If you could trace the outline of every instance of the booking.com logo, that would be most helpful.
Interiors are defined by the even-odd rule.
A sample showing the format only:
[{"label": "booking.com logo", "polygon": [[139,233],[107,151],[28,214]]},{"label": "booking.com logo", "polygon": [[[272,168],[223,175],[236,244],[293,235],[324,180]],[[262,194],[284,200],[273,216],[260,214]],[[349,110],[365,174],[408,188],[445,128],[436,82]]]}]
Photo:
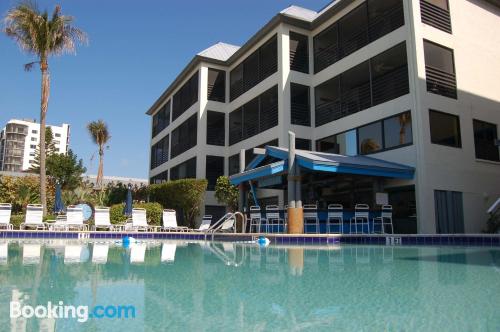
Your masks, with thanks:
[{"label": "booking.com logo", "polygon": [[88,321],[90,319],[117,318],[124,319],[135,318],[136,314],[135,306],[129,305],[97,305],[91,308],[88,306],[83,306],[65,305],[62,300],[55,304],[49,301],[46,305],[39,305],[34,307],[29,305],[25,305],[20,302],[14,301],[10,301],[10,318],[30,318],[34,317],[39,318],[66,319],[74,318],[81,323]]}]

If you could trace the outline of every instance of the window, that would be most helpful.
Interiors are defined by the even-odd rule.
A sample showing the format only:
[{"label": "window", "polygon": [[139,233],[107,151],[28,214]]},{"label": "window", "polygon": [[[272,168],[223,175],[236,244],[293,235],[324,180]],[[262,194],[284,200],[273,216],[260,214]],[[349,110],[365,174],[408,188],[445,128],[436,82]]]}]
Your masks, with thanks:
[{"label": "window", "polygon": [[32,130],[33,135],[34,134],[37,134],[38,132],[38,130]]},{"label": "window", "polygon": [[308,43],[308,37],[304,35],[293,32],[290,32],[290,69],[296,71],[305,73],[309,73],[309,66]]},{"label": "window", "polygon": [[207,111],[207,144],[211,145],[224,146],[225,144],[225,113],[212,111]]},{"label": "window", "polygon": [[170,112],[171,104],[170,99],[157,113],[153,115],[153,120],[152,137],[154,137],[170,124]]},{"label": "window", "polygon": [[310,99],[309,88],[310,87],[294,83],[290,83],[291,97],[291,123],[297,125],[310,126]]},{"label": "window", "polygon": [[430,110],[429,114],[430,126],[431,142],[435,144],[444,145],[452,147],[461,147],[461,137],[460,132],[459,117],[454,115],[449,114],[433,110]]},{"label": "window", "polygon": [[340,59],[339,45],[338,40],[338,26],[339,25],[335,24],[321,32],[313,38],[314,50],[314,72],[316,73],[336,62]]},{"label": "window", "polygon": [[173,158],[197,145],[197,113],[195,113],[187,120],[172,131],[171,154],[171,158]]},{"label": "window", "polygon": [[475,152],[476,158],[485,160],[496,161],[500,161],[499,154],[499,148],[496,144],[498,138],[497,133],[497,125],[490,123],[473,119],[473,126],[474,134]]},{"label": "window", "polygon": [[350,54],[368,44],[368,38],[367,31],[368,21],[366,4],[357,7],[342,18],[339,22],[339,35],[341,51],[342,56],[344,57]]},{"label": "window", "polygon": [[35,153],[34,152],[30,152],[30,154],[29,155],[33,157],[35,156]]},{"label": "window", "polygon": [[61,134],[57,133],[55,133],[55,137],[61,137]]},{"label": "window", "polygon": [[368,0],[368,18],[369,26],[368,28],[370,41],[373,41],[404,25],[403,1],[399,0]]},{"label": "window", "polygon": [[163,183],[168,181],[168,170],[165,171],[157,175],[150,178],[150,184],[158,184]]},{"label": "window", "polygon": [[30,145],[31,150],[32,149],[36,149],[36,145]]},{"label": "window", "polygon": [[448,33],[452,34],[451,21],[450,14],[447,0],[420,0],[421,18],[422,23],[424,23]]},{"label": "window", "polygon": [[207,94],[208,100],[221,102],[225,102],[225,71],[208,68],[208,81],[207,85],[208,89]]},{"label": "window", "polygon": [[376,105],[399,97],[409,92],[409,82],[407,64],[406,46],[404,42],[380,54],[315,87],[315,126],[320,126],[324,124],[355,113]]},{"label": "window", "polygon": [[240,169],[239,168],[240,166],[239,153],[233,155],[228,158],[228,174],[231,175],[239,173]]},{"label": "window", "polygon": [[376,152],[383,149],[383,145],[382,122],[377,122],[358,128],[358,141],[360,154],[367,154],[371,153]]},{"label": "window", "polygon": [[36,137],[32,137],[31,140],[32,141],[37,141],[37,138]]},{"label": "window", "polygon": [[179,90],[173,97],[172,118],[172,122],[176,119],[185,111],[191,106],[198,101],[198,72],[196,72]]},{"label": "window", "polygon": [[425,65],[426,69],[426,77],[427,91],[447,97],[457,99],[457,94],[456,81],[453,50],[444,47],[428,41],[424,40]]},{"label": "window", "polygon": [[232,101],[277,71],[277,37],[273,35],[273,37],[253,53],[246,58],[243,62],[233,69],[230,73],[230,100]]},{"label": "window", "polygon": [[307,139],[300,138],[296,138],[295,143],[295,145],[296,149],[307,150],[309,150],[309,152],[312,148],[312,144],[311,140]]},{"label": "window", "polygon": [[384,120],[383,124],[384,130],[384,145],[385,149],[395,148],[394,147],[407,145],[412,143],[412,127],[411,112],[405,112],[393,117]]},{"label": "window", "polygon": [[224,175],[224,157],[214,156],[210,156],[206,155],[206,174],[205,176],[208,182],[207,190],[211,191],[215,190],[216,181],[220,176]]},{"label": "window", "polygon": [[233,111],[229,115],[229,144],[232,145],[242,140],[246,139],[266,130],[276,126],[278,123],[278,103],[277,86],[275,86],[250,101],[238,109]]},{"label": "window", "polygon": [[171,169],[170,179],[173,180],[183,179],[188,178],[196,178],[196,157],[194,157],[176,166]]},{"label": "window", "polygon": [[322,152],[338,154],[352,156],[357,155],[357,143],[356,130],[351,130],[349,131],[321,139],[316,142],[316,147],[317,151]]},{"label": "window", "polygon": [[151,147],[151,162],[150,169],[153,169],[161,165],[169,160],[169,135],[167,135]]}]

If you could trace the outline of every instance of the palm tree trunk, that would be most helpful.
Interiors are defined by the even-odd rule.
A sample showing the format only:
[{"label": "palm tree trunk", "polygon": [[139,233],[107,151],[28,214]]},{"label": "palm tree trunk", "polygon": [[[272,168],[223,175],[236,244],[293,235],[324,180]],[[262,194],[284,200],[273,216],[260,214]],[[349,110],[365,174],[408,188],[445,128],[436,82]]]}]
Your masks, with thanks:
[{"label": "palm tree trunk", "polygon": [[96,181],[96,185],[98,188],[102,188],[103,172],[103,153],[104,155],[103,149],[101,146],[99,149],[99,161],[98,172]]},{"label": "palm tree trunk", "polygon": [[50,79],[48,69],[48,65],[46,60],[42,60],[40,65],[42,76],[42,83],[40,119],[40,195],[41,203],[43,207],[43,215],[45,216],[47,213],[46,180],[46,151],[45,142],[46,120],[46,115],[48,107],[49,96],[50,92]]}]

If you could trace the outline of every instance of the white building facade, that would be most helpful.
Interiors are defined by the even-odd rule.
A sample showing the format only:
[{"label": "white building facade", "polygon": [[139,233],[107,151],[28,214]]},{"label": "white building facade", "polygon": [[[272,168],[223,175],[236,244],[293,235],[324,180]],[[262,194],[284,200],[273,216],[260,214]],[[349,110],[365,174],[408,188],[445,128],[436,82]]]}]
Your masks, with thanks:
[{"label": "white building facade", "polygon": [[[498,55],[500,36],[494,32],[500,24],[500,7],[497,1],[472,0],[338,0],[318,12],[294,6],[287,8],[273,18],[242,47],[219,43],[198,54],[146,113],[152,116],[150,183],[188,177],[205,178],[210,182],[205,199],[205,214],[220,214],[221,208],[213,196],[216,177],[223,174],[230,175],[239,172],[239,151],[246,150],[246,164],[253,158],[252,148],[268,145],[288,147],[288,130],[297,134],[296,148],[349,155],[363,155],[415,167],[415,177],[410,180],[340,177],[333,180],[310,177],[310,192],[303,194],[304,201],[317,203],[324,208],[327,204],[341,202],[350,209],[354,203],[367,203],[374,207],[376,192],[385,192],[396,211],[396,227],[399,232],[438,233],[478,233],[484,228],[487,218],[486,210],[500,195],[500,166],[497,129],[500,125],[500,61]],[[283,191],[263,187],[257,191],[261,201],[284,206],[286,197]]]},{"label": "white building facade", "polygon": [[[29,170],[33,163],[36,155],[36,150],[39,145],[40,139],[40,124],[34,120],[28,119],[23,120],[11,119],[6,125],[0,133],[0,171],[17,172]],[[70,131],[70,127],[67,123],[60,126],[46,125],[52,129],[53,139],[57,153],[67,153],[69,147]]]}]

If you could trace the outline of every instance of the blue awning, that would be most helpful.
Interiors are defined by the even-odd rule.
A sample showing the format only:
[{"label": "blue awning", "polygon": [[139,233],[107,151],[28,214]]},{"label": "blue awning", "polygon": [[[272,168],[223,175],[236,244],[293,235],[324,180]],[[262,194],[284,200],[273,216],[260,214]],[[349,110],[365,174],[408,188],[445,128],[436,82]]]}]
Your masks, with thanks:
[{"label": "blue awning", "polygon": [[[412,179],[414,175],[414,168],[409,166],[391,162],[367,156],[351,156],[303,150],[296,150],[296,156],[297,164],[301,167],[313,171],[352,174],[393,178]],[[286,172],[288,168],[287,164],[288,156],[288,149],[279,147],[265,146],[265,154],[256,156],[249,164],[247,168],[244,172],[230,176],[230,182],[235,185],[240,183]],[[281,160],[277,162],[262,166],[258,166],[267,156]]]}]

